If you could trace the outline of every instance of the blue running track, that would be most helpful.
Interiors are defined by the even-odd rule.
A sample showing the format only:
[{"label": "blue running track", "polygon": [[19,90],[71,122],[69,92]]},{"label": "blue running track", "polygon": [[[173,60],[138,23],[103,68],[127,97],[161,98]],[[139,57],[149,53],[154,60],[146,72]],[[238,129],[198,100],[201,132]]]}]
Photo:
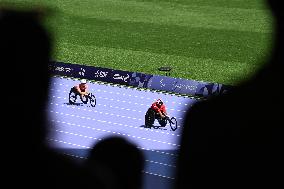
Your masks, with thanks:
[{"label": "blue running track", "polygon": [[[161,188],[168,189],[174,181],[175,168],[177,157],[177,151],[179,147],[180,136],[184,119],[183,118],[187,109],[198,100],[185,97],[180,97],[168,94],[157,93],[147,90],[141,90],[125,87],[121,87],[96,83],[88,83],[90,91],[96,96],[97,102],[96,108],[86,104],[82,104],[78,98],[78,104],[72,106],[68,102],[68,95],[71,88],[80,82],[72,79],[53,77],[51,85],[50,98],[49,106],[47,110],[49,114],[49,134],[47,140],[48,145],[65,154],[73,157],[78,160],[83,160],[88,158],[88,153],[92,146],[105,137],[110,136],[121,136],[126,138],[142,150],[145,155],[146,159],[144,171],[144,189]],[[169,125],[163,128],[154,129],[154,128],[149,129],[144,127],[144,121],[145,113],[154,101],[160,97],[165,103],[169,115],[177,118],[178,124],[178,128],[175,132],[171,130]],[[160,125],[156,121],[155,125]]]}]

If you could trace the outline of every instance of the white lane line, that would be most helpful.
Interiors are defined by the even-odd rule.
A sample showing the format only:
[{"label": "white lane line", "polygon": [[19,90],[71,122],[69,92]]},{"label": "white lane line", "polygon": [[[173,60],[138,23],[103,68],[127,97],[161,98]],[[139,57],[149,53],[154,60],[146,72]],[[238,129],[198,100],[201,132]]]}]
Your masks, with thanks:
[{"label": "white lane line", "polygon": [[152,172],[143,171],[143,173],[144,173],[152,175],[161,177],[174,180],[176,178],[164,176],[159,174],[151,173]]},{"label": "white lane line", "polygon": [[[122,126],[136,129],[143,130],[151,132],[154,132],[163,134],[170,135],[178,137],[181,135],[177,134],[166,132],[149,129],[148,128],[146,129],[141,127],[133,126],[134,125],[121,124]],[[105,122],[112,125],[116,125],[118,123],[114,123],[110,121],[105,120],[101,121],[100,120],[88,117],[81,116],[80,118],[85,119],[96,121]],[[70,116],[74,117],[74,116],[78,117],[78,115],[76,115],[65,113],[66,116]],[[107,113],[105,113],[103,114],[109,115],[119,117],[120,115],[111,114]],[[90,112],[98,113],[102,114],[104,113],[103,112],[93,111]],[[65,105],[54,104],[57,106],[60,106],[65,107]],[[132,118],[132,119],[141,121],[141,119],[136,118]],[[49,110],[52,113],[55,111]],[[55,112],[56,114],[60,114],[58,113],[60,112]],[[70,108],[70,106],[67,106],[67,108]],[[74,109],[77,107],[71,107]],[[59,113],[62,115],[64,115],[63,113]],[[81,109],[79,108],[78,108],[79,110]],[[88,110],[89,112],[91,111],[89,110]],[[49,103],[52,104],[54,103]],[[127,118],[130,119],[131,119],[131,118]],[[179,125],[178,127],[180,127]]]},{"label": "white lane line", "polygon": [[[126,108],[122,108],[117,106],[115,107],[110,105],[102,104],[98,104],[100,103],[96,104],[97,106],[101,106],[108,107],[106,106],[113,108],[113,107],[117,109],[125,110],[124,109]],[[128,111],[136,111],[140,113],[143,111],[139,111],[132,109],[125,109]],[[61,98],[65,100],[67,100],[67,98],[59,97],[53,95],[52,97],[55,98]],[[115,99],[108,99],[112,101]],[[103,97],[98,97],[101,98]]]},{"label": "white lane line", "polygon": [[[106,100],[115,101],[125,103],[138,105],[143,106],[147,106],[148,108],[152,105],[150,104],[144,104],[138,103],[134,103],[130,101],[124,101],[118,100],[120,99],[115,100],[111,98],[103,97],[97,97],[95,98]],[[167,110],[181,112],[185,113],[188,111],[182,110],[177,110],[172,108]],[[53,96],[55,95],[51,96],[54,98],[59,98],[59,99],[61,98],[65,100],[69,100],[68,99],[63,97],[57,96]],[[110,106],[108,105],[102,104],[98,104],[96,105],[103,106]],[[115,108],[119,108],[117,105]],[[181,119],[183,118],[179,118],[177,119]],[[140,112],[142,111],[137,111]]]},{"label": "white lane line", "polygon": [[[82,109],[78,109],[81,110],[90,112],[94,112],[95,113],[109,115],[119,117],[130,119],[142,121],[142,119],[138,118],[132,118],[134,117],[127,116],[116,114],[110,114],[107,112],[108,113],[97,111],[98,110],[89,111],[91,110]],[[68,107],[70,106],[65,105],[61,105],[63,107],[69,108]],[[61,106],[58,104],[53,104],[59,106]],[[85,118],[85,117],[82,116],[81,118]],[[87,118],[88,119],[93,119],[91,118]]]},{"label": "white lane line", "polygon": [[[171,167],[176,168],[176,166],[174,165],[164,163],[160,162],[158,162],[150,160],[145,159],[145,162],[148,163],[159,164],[159,165]],[[86,159],[86,160],[89,158],[84,157],[71,154],[67,153],[63,153],[66,155],[82,159]]]},{"label": "white lane line", "polygon": [[[98,89],[95,90],[93,89],[90,90],[95,93],[100,92],[108,93],[113,94],[114,94],[114,92],[104,90]],[[127,95],[128,96],[130,97],[141,98],[143,99],[144,98],[143,96],[131,95]],[[126,95],[125,93],[122,94],[118,92],[115,93],[115,94],[119,95],[126,96]],[[153,101],[158,100],[154,98],[154,99],[149,98],[145,98],[145,99]],[[173,101],[169,103],[175,104],[177,102]],[[186,106],[189,104],[184,103],[186,104],[182,104]],[[54,82],[53,84],[55,85],[58,84]],[[69,85],[64,85],[67,87],[69,87]],[[52,88],[51,90],[55,90],[55,89]],[[62,85],[64,84],[60,84],[58,85]],[[56,90],[57,91],[59,92],[59,90]],[[168,104],[168,101],[164,101],[167,102]],[[183,103],[178,103],[181,104]],[[69,91],[68,92],[69,94]]]},{"label": "white lane line", "polygon": [[149,160],[145,160],[145,161],[150,163],[157,164],[165,166],[177,168],[176,167],[175,165],[167,164],[159,162]]},{"label": "white lane line", "polygon": [[50,129],[50,131],[53,131],[66,134],[77,136],[91,139],[96,140],[103,140],[95,137],[94,137],[83,135],[77,133],[67,132],[69,131],[64,131],[57,129]]},{"label": "white lane line", "polygon": [[161,151],[157,150],[149,149],[150,148],[136,147],[142,150],[151,151],[157,153],[163,154],[167,155],[174,156],[178,157],[178,154],[175,154]]},{"label": "white lane line", "polygon": [[80,156],[72,154],[67,153],[63,153],[63,155],[71,156],[72,157],[76,158],[83,159],[87,160],[89,158],[87,158]]},{"label": "white lane line", "polygon": [[[61,143],[62,143],[74,146],[77,146],[89,149],[91,149],[94,147],[85,146],[69,142],[67,142],[60,140],[49,138],[46,139],[54,142]],[[163,162],[158,162],[150,160],[147,160],[146,158],[145,162],[147,162],[157,164],[164,166],[176,168],[176,166],[168,164],[162,163]],[[77,156],[80,157],[82,159],[88,159],[88,158]],[[100,140],[102,140],[101,138]]]},{"label": "white lane line", "polygon": [[67,142],[60,140],[58,140],[49,138],[46,140],[54,141],[55,142],[62,143],[74,146],[81,147],[88,149],[91,149],[91,147],[88,147],[86,146],[73,143]]},{"label": "white lane line", "polygon": [[[129,136],[127,137],[137,138],[137,137],[138,136],[132,135],[131,135],[123,133],[124,134],[114,131],[107,130],[103,129],[100,129],[93,127],[82,125],[71,123],[64,122],[66,123],[62,123],[65,124],[70,125],[78,127],[90,129],[104,132],[110,132],[114,134],[120,135]],[[169,145],[174,146],[178,149],[181,146],[178,144],[173,143],[157,140],[143,137],[139,137],[138,139],[139,139],[155,142]],[[50,121],[53,122],[61,123],[63,122],[56,120],[58,121],[52,120]]]},{"label": "white lane line", "polygon": [[[142,171],[142,173],[153,175],[161,177],[170,179],[174,179],[175,178],[168,177],[166,176],[153,173],[152,172]],[[63,153],[64,155],[69,156],[74,158],[83,159],[87,160],[89,158],[87,158],[80,156],[67,153]]]}]

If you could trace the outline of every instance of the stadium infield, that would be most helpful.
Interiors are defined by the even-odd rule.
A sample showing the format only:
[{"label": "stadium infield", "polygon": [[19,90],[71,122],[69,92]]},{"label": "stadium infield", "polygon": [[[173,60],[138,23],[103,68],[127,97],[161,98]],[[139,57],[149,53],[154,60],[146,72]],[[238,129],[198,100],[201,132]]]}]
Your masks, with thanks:
[{"label": "stadium infield", "polygon": [[178,0],[174,1],[164,0],[83,0],[52,0],[14,0],[8,3],[21,7],[29,7],[35,4],[50,7],[53,12],[47,19],[47,25],[54,33],[55,49],[53,58],[59,61],[69,62],[80,64],[153,74],[162,74],[157,69],[162,66],[170,66],[174,68],[170,76],[181,78],[235,85],[237,81],[248,77],[262,66],[269,54],[269,50],[272,44],[272,19],[270,13],[263,0],[229,0]]}]

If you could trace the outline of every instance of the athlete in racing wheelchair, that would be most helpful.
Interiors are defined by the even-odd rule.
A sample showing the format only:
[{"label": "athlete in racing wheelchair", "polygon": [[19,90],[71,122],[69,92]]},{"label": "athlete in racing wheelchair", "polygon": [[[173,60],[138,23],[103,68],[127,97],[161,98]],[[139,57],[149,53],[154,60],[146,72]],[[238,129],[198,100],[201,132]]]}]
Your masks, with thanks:
[{"label": "athlete in racing wheelchair", "polygon": [[148,128],[154,127],[154,123],[155,119],[157,119],[161,127],[165,127],[167,123],[167,115],[166,108],[162,100],[160,99],[159,99],[153,103],[146,113],[145,118],[145,127]]},{"label": "athlete in racing wheelchair", "polygon": [[[70,93],[71,95],[71,93],[75,93],[76,95],[75,98],[77,98],[76,96],[79,95],[80,95],[80,98],[83,99],[84,99],[84,97],[88,95],[87,88],[88,90],[87,81],[84,79],[82,79],[80,84],[75,86],[71,88]],[[70,98],[69,97],[69,102],[70,104],[74,104],[74,101]]]},{"label": "athlete in racing wheelchair", "polygon": [[71,89],[69,93],[69,104],[74,105],[76,103],[77,97],[78,96],[80,96],[81,101],[85,104],[89,103],[92,107],[95,107],[96,105],[96,99],[95,95],[90,92],[87,91],[88,87],[87,85],[87,81],[84,79],[82,79],[80,84],[73,87]]}]

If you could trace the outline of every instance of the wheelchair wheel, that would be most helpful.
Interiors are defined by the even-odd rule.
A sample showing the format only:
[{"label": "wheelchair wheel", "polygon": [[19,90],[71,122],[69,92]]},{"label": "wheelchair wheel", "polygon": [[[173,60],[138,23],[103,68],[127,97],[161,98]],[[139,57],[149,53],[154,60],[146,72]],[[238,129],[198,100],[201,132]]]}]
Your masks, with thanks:
[{"label": "wheelchair wheel", "polygon": [[77,95],[75,91],[72,89],[74,88],[72,88],[69,93],[69,104],[75,104],[75,103],[77,99]]},{"label": "wheelchair wheel", "polygon": [[145,125],[146,127],[150,127],[154,124],[155,118],[155,113],[149,108],[145,115]]},{"label": "wheelchair wheel", "polygon": [[167,124],[167,120],[165,119],[160,118],[162,119],[158,119],[158,121],[161,127],[165,127]]},{"label": "wheelchair wheel", "polygon": [[173,132],[174,131],[177,129],[177,121],[175,117],[172,117],[170,120],[170,126]]},{"label": "wheelchair wheel", "polygon": [[80,96],[81,101],[85,104],[89,103],[88,102],[88,97],[84,95],[85,96]]},{"label": "wheelchair wheel", "polygon": [[95,94],[94,96],[91,92],[89,95],[90,100],[89,98],[90,102],[90,105],[93,107],[97,106],[96,105],[96,99]]}]

